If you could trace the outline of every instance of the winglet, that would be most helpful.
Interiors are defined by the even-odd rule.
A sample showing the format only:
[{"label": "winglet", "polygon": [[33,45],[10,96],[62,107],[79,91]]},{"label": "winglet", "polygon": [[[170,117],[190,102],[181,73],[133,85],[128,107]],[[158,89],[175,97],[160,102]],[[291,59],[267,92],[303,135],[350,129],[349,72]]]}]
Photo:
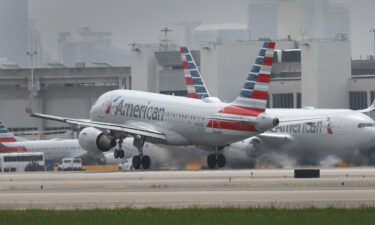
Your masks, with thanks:
[{"label": "winglet", "polygon": [[363,113],[367,113],[371,112],[375,110],[375,100],[374,100],[371,105],[367,108],[366,109],[358,110],[356,111]]}]

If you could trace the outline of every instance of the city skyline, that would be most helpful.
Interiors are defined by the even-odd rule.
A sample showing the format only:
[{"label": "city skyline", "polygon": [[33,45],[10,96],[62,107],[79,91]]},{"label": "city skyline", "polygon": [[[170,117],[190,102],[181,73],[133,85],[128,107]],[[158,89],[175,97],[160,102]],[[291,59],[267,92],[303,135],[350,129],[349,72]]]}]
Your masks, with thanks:
[{"label": "city skyline", "polygon": [[[233,1],[219,0],[206,0],[202,2],[196,0],[192,0],[181,9],[182,1],[178,0],[171,2],[164,0],[158,1],[158,4],[145,0],[141,0],[136,2],[130,1],[126,1],[112,0],[108,3],[97,0],[85,0],[75,1],[69,0],[62,2],[55,0],[30,0],[29,4],[30,18],[36,20],[36,27],[40,31],[44,50],[51,54],[54,59],[58,59],[57,42],[59,32],[68,31],[75,31],[82,27],[87,26],[94,30],[103,30],[112,32],[112,42],[114,46],[125,49],[129,49],[129,44],[134,42],[141,43],[152,43],[157,42],[160,35],[160,29],[165,26],[185,21],[220,22],[247,23],[247,0],[237,0]],[[371,12],[375,7],[375,2],[368,0],[361,0],[354,2],[348,0],[334,1],[332,2],[343,2],[351,11],[351,28],[352,54],[353,58],[359,58],[360,54],[364,59],[367,55],[373,54],[373,37],[369,30],[375,26],[371,21],[375,21],[375,16]],[[189,12],[194,12],[194,18]],[[69,16],[65,16],[68,11]]]}]

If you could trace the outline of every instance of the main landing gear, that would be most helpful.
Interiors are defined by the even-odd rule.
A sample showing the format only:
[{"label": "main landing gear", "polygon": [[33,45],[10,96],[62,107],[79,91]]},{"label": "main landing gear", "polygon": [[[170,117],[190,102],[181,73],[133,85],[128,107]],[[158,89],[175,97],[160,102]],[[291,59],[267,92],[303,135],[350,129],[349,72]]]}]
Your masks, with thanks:
[{"label": "main landing gear", "polygon": [[207,158],[207,164],[210,169],[212,169],[216,168],[216,165],[219,168],[225,167],[226,163],[226,160],[224,155],[218,153],[218,149],[217,147],[214,154],[209,154]]},{"label": "main landing gear", "polygon": [[[132,165],[134,169],[138,169],[142,168],[145,169],[149,169],[151,164],[151,158],[147,155],[143,155],[143,148],[146,138],[147,137],[141,136],[135,136],[134,139],[133,144],[137,149],[139,151],[139,155],[134,156],[132,159]],[[119,146],[119,149],[114,150],[114,156],[116,159],[119,158],[124,158],[124,152],[122,149],[123,139],[125,138],[121,137],[118,142]]]},{"label": "main landing gear", "polygon": [[143,155],[143,148],[146,138],[147,137],[141,136],[138,136],[134,137],[133,145],[136,147],[139,152],[139,155],[134,156],[132,160],[132,165],[134,169],[139,169],[141,168],[145,169],[149,169],[151,164],[151,158],[147,155]]}]

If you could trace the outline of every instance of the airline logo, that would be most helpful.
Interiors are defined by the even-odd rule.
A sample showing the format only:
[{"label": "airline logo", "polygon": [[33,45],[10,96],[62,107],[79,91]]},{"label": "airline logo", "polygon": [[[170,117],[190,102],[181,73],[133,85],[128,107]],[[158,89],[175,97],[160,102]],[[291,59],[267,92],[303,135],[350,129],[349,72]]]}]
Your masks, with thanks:
[{"label": "airline logo", "polygon": [[209,93],[207,89],[204,84],[197,66],[191,54],[190,50],[186,47],[181,47],[180,50],[182,62],[182,64],[184,71],[185,77],[185,81],[187,88],[188,94],[187,96],[191,98],[203,99],[204,98],[209,97]]},{"label": "airline logo", "polygon": [[[281,126],[271,129],[272,132],[277,133],[281,133],[300,134],[321,134],[325,133],[323,123],[324,125],[324,121],[318,121],[316,122],[300,123]],[[333,131],[329,121],[327,125],[327,134],[333,134]]]},{"label": "airline logo", "polygon": [[105,112],[108,114],[113,110],[114,115],[119,115],[123,116],[150,120],[162,121],[164,120],[165,108],[148,105],[142,105],[130,103],[125,102],[123,96],[118,96],[108,105]]},{"label": "airline logo", "polygon": [[256,59],[254,64],[249,73],[246,81],[241,91],[239,96],[234,103],[240,106],[245,106],[252,105],[253,108],[263,109],[264,110],[266,106],[268,97],[268,91],[270,78],[272,67],[274,54],[275,42],[265,42],[262,47]]},{"label": "airline logo", "polygon": [[[229,114],[232,116],[240,118],[244,117],[256,117],[265,111],[268,97],[268,89],[272,67],[274,54],[275,42],[265,42],[260,51],[241,91],[240,94],[232,104],[220,110],[219,113],[224,114]],[[210,120],[207,127],[220,128],[230,130],[253,132],[256,132],[255,124],[243,122],[233,122]]]}]

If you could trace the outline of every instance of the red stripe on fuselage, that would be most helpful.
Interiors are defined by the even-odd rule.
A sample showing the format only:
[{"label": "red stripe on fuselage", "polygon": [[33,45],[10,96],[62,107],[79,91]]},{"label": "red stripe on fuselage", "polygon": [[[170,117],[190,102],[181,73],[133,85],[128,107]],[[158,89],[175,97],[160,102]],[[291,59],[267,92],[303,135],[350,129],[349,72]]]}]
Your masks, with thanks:
[{"label": "red stripe on fuselage", "polygon": [[4,138],[0,138],[0,142],[16,142],[17,140],[15,138],[11,137],[2,137]]},{"label": "red stripe on fuselage", "polygon": [[230,130],[240,131],[253,132],[257,132],[254,124],[249,123],[245,122],[234,122],[224,121],[210,120],[207,126],[207,127],[212,128]]},{"label": "red stripe on fuselage", "polygon": [[232,114],[236,115],[251,116],[255,117],[259,115],[259,114],[264,112],[266,110],[264,109],[250,108],[248,107],[238,106],[230,105],[232,106],[228,106],[220,110],[219,113]]},{"label": "red stripe on fuselage", "polygon": [[2,146],[4,147],[0,148],[0,152],[3,153],[18,152],[27,152],[29,151],[25,148],[27,147],[21,146],[11,146],[13,147]]}]

